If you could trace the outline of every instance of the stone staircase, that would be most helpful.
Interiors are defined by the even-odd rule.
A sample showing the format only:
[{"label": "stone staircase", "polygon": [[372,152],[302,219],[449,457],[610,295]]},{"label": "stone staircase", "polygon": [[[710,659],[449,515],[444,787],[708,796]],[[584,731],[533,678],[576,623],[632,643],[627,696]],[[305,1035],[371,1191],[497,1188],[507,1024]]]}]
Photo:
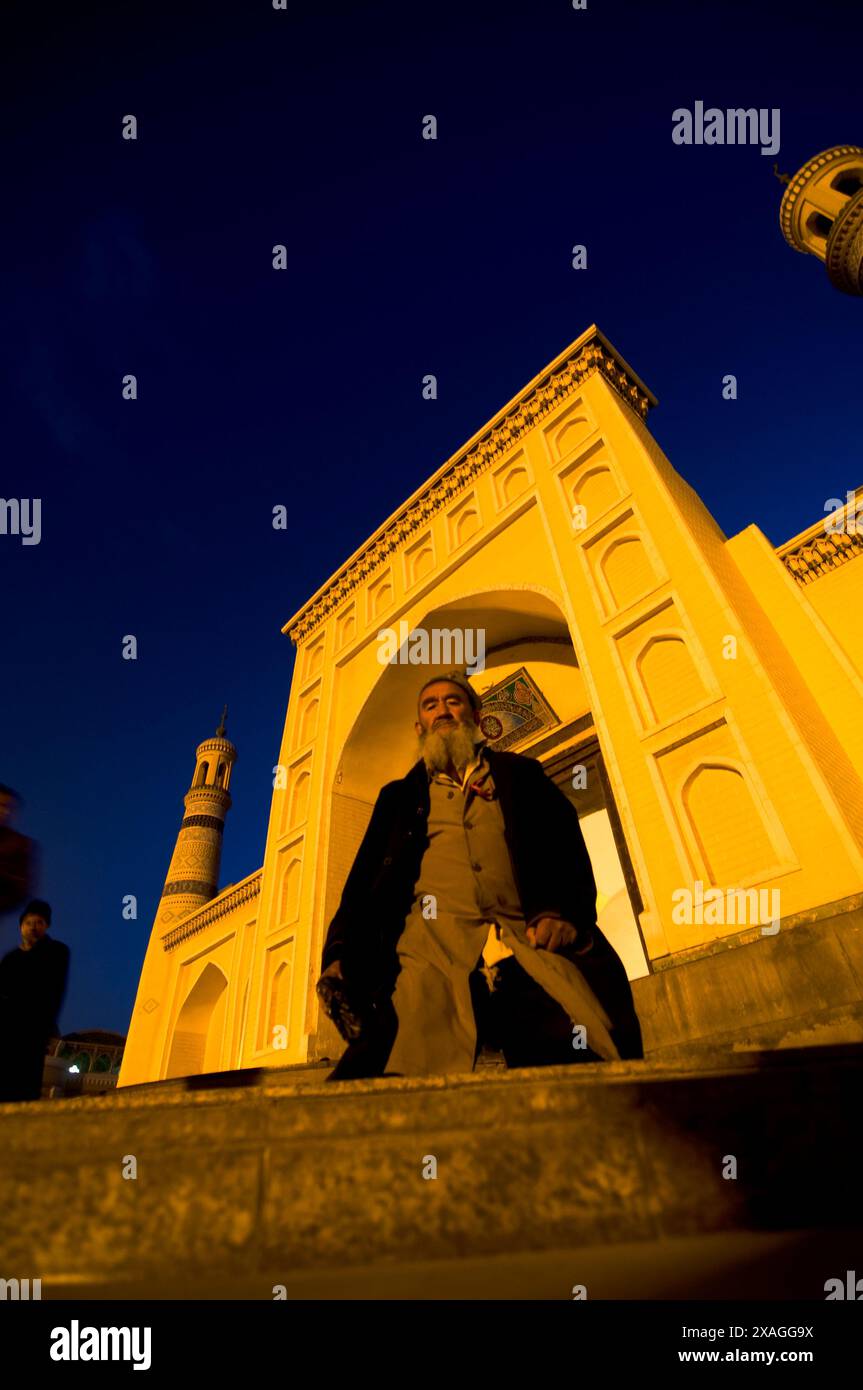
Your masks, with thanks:
[{"label": "stone staircase", "polygon": [[[863,1265],[858,1132],[863,1046],[763,1051],[694,1050],[689,1057],[506,1071],[491,1056],[470,1076],[326,1083],[329,1064],[206,1076],[126,1088],[101,1096],[0,1106],[0,1278],[42,1278],[42,1297],[272,1298],[278,1284],[290,1298],[564,1298],[584,1284],[588,1298],[824,1298],[824,1282]],[[123,1177],[134,1157],[138,1177]]]}]

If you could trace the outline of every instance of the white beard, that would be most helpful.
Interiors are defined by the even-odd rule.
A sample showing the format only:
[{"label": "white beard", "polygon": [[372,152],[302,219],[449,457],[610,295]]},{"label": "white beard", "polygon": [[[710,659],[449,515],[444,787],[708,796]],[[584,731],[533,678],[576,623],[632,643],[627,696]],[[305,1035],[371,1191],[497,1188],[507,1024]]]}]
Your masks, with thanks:
[{"label": "white beard", "polygon": [[478,725],[472,724],[457,723],[453,725],[441,725],[433,729],[424,731],[418,738],[419,753],[429,771],[444,771],[451,764],[457,769],[461,769],[475,757],[476,745],[485,739]]}]

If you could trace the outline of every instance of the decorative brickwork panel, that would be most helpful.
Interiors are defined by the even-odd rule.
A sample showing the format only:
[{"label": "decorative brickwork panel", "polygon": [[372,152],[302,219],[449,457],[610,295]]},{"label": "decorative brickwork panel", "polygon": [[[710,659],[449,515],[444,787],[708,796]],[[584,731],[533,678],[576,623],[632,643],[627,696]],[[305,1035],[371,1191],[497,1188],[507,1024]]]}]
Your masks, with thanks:
[{"label": "decorative brickwork panel", "polygon": [[596,424],[591,413],[583,400],[578,397],[563,415],[558,418],[551,427],[544,432],[550,459],[554,463],[561,462],[583,445],[596,429]]},{"label": "decorative brickwork panel", "polygon": [[312,742],[317,731],[318,718],[320,702],[319,693],[320,685],[303,695],[300,705],[299,724],[297,743],[297,747],[303,747]]},{"label": "decorative brickwork panel", "polygon": [[533,487],[533,479],[525,455],[520,452],[511,458],[494,472],[492,476],[496,509],[501,511]]},{"label": "decorative brickwork panel", "polygon": [[750,766],[732,730],[723,720],[716,725],[657,756],[657,763],[666,786],[671,807],[687,849],[694,877],[723,889],[769,879],[793,866],[793,858],[783,828],[764,801],[754,769]]},{"label": "decorative brickwork panel", "polygon": [[455,551],[469,540],[481,529],[482,521],[477,499],[475,495],[471,495],[447,516],[448,541],[450,551]]},{"label": "decorative brickwork panel", "polygon": [[613,540],[605,550],[600,561],[601,569],[613,607],[619,611],[656,587],[658,580],[640,536],[625,535]]},{"label": "decorative brickwork panel", "polygon": [[356,634],[356,605],[351,602],[336,618],[336,637],[335,646],[337,652],[350,642]]},{"label": "decorative brickwork panel", "polygon": [[430,535],[426,535],[405,553],[405,585],[408,589],[413,587],[423,577],[433,571],[435,565],[434,546]]},{"label": "decorative brickwork panel", "polygon": [[279,925],[286,925],[295,921],[298,915],[302,863],[300,857],[292,853],[292,857],[285,868],[282,878],[279,913]]},{"label": "decorative brickwork panel", "polygon": [[[269,1050],[278,1036],[280,1043],[290,1041],[291,1025],[291,1006],[294,972],[294,938],[289,939],[270,948],[267,952],[264,976],[264,997],[260,1017],[258,1046],[260,1050]],[[286,1030],[285,1034],[277,1035],[276,1030],[282,1028]]]},{"label": "decorative brickwork panel", "polygon": [[323,634],[306,649],[304,656],[303,677],[309,679],[320,671],[323,667],[325,651],[325,637]]},{"label": "decorative brickwork panel", "polygon": [[387,570],[384,574],[368,591],[368,622],[374,622],[392,605],[394,594],[391,571]]},{"label": "decorative brickwork panel", "polygon": [[775,857],[763,819],[757,807],[745,772],[741,769],[715,764],[703,764],[689,776],[683,790],[683,804],[708,871],[709,882],[718,886],[730,885],[768,868]]},{"label": "decorative brickwork panel", "polygon": [[707,692],[683,637],[678,635],[665,635],[650,638],[636,660],[635,666],[645,705],[652,721],[658,725],[667,723],[700,704],[707,698]]}]

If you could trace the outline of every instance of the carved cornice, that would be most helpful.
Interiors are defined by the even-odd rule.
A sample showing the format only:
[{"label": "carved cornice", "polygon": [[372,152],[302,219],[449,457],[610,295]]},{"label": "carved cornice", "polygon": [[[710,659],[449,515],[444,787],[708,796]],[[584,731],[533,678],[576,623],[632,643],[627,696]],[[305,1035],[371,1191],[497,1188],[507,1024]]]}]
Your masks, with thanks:
[{"label": "carved cornice", "polygon": [[225,737],[214,735],[201,742],[196,749],[196,756],[200,757],[203,753],[215,751],[237,761],[237,751],[232,742]]},{"label": "carved cornice", "polygon": [[189,788],[184,797],[184,804],[187,809],[196,806],[204,806],[211,810],[222,810],[225,815],[232,805],[232,799],[229,792],[222,788],[209,784]]},{"label": "carved cornice", "polygon": [[262,869],[254,874],[219,897],[211,901],[192,913],[177,926],[168,931],[162,938],[163,949],[167,952],[240,906],[256,897],[260,892],[262,876]]},{"label": "carved cornice", "polygon": [[[863,528],[858,532],[856,528],[856,518],[858,507],[863,511],[863,489],[858,489],[853,502],[820,521],[776,550],[777,555],[798,583],[807,585],[863,553]],[[832,519],[835,525],[841,525],[841,529],[832,532],[826,529],[827,521]]]},{"label": "carved cornice", "polygon": [[431,482],[401,510],[355,559],[343,566],[317,596],[311,599],[283,629],[298,646],[355,590],[435,514],[508,452],[541,419],[555,409],[593,373],[600,372],[642,421],[656,400],[596,327],[574,346],[570,354],[561,358],[496,417],[479,438],[468,443]]}]

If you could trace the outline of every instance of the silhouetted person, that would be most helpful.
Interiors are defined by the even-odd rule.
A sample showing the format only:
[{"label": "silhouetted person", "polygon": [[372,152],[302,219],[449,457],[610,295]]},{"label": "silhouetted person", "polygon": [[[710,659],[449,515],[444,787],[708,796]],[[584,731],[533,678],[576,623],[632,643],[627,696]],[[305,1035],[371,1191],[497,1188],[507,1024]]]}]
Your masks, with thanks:
[{"label": "silhouetted person", "polygon": [[10,787],[0,783],[0,917],[17,909],[28,899],[31,889],[33,862],[33,842],[27,837],[12,828],[10,823],[20,803],[19,795]]},{"label": "silhouetted person", "polygon": [[51,922],[51,905],[41,900],[32,900],[20,915],[21,944],[0,959],[0,1102],[40,1099],[46,1043],[57,1030],[57,1018],[65,993],[70,952],[67,946],[46,934]]}]

